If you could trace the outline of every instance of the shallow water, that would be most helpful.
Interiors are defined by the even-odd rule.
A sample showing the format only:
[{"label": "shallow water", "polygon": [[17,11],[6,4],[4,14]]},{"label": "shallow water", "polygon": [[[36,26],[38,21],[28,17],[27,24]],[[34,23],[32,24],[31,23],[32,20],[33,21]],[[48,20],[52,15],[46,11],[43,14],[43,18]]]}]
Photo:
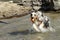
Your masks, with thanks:
[{"label": "shallow water", "polygon": [[[15,18],[9,19],[1,20],[2,22],[0,24],[0,40],[60,40],[60,13],[50,12],[49,13],[45,13],[45,16],[46,14],[49,18],[50,16],[51,24],[54,28],[55,28],[56,32],[52,32],[42,33],[29,33],[27,29],[31,28],[32,26],[30,19],[30,15],[24,16],[25,17]],[[54,15],[54,13],[55,13],[55,14]]]}]

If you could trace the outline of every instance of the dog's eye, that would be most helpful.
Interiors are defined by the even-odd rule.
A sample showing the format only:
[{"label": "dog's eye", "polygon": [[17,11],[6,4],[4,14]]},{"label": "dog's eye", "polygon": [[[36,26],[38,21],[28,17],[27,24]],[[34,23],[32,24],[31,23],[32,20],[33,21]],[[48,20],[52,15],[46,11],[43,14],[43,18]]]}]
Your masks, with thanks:
[{"label": "dog's eye", "polygon": [[36,16],[35,14],[34,16]]}]

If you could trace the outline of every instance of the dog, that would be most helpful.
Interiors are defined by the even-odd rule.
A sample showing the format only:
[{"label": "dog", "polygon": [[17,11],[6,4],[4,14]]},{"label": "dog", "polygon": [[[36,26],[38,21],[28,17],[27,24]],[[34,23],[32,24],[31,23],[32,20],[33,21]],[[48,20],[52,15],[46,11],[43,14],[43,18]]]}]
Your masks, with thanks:
[{"label": "dog", "polygon": [[33,27],[35,30],[35,31],[40,32],[45,32],[50,31],[54,31],[54,30],[50,25],[50,21],[48,17],[44,15],[43,15],[42,11],[36,11],[35,13],[35,11],[31,13],[31,20]]}]

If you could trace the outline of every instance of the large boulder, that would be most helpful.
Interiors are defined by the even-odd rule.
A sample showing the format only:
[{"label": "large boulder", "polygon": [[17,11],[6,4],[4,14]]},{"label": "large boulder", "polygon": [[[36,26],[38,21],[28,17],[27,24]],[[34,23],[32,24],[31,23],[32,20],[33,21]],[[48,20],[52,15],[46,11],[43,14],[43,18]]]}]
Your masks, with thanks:
[{"label": "large boulder", "polygon": [[55,10],[59,10],[60,8],[60,0],[54,0],[54,8]]}]

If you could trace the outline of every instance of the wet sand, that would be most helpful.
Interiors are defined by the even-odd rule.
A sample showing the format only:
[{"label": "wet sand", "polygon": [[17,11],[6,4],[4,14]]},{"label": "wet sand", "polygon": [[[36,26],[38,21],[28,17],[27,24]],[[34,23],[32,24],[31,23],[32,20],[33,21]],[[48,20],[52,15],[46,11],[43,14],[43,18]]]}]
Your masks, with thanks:
[{"label": "wet sand", "polygon": [[52,32],[42,33],[32,33],[32,34],[27,31],[29,30],[26,30],[32,27],[32,25],[30,19],[30,15],[29,15],[22,17],[18,18],[6,19],[0,21],[0,40],[60,40],[60,14],[58,13],[53,14],[55,13],[53,12],[49,12],[51,13],[45,13],[45,16],[46,14],[49,18],[50,16],[51,21],[51,25],[54,26],[55,30],[56,28],[56,32]]}]

